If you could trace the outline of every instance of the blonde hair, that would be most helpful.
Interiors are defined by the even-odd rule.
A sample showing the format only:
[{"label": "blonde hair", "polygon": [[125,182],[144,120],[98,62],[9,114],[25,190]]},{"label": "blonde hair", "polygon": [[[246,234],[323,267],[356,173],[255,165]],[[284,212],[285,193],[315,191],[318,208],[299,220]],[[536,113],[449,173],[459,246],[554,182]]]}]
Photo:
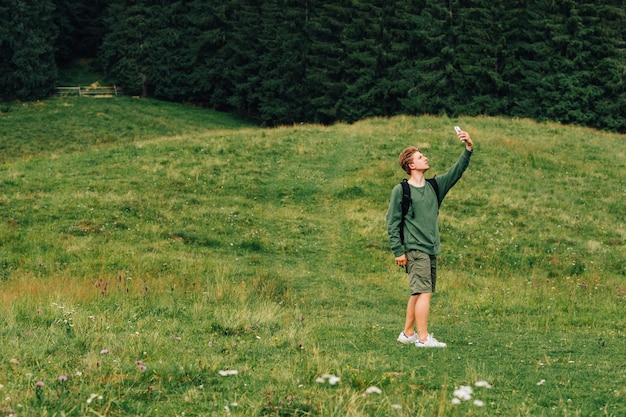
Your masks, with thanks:
[{"label": "blonde hair", "polygon": [[400,155],[398,161],[400,165],[405,172],[410,175],[411,173],[411,169],[410,171],[409,165],[412,161],[413,156],[415,152],[419,152],[419,148],[411,146],[403,150]]}]

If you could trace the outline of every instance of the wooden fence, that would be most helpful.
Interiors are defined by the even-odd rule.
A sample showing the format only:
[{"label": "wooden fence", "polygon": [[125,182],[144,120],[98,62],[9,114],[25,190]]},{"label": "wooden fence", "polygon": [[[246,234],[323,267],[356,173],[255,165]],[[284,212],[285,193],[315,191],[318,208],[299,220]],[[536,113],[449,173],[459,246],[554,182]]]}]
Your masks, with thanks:
[{"label": "wooden fence", "polygon": [[95,86],[88,86],[66,87],[57,87],[55,95],[58,96],[74,96],[100,98],[107,98],[116,96],[122,92],[118,87],[114,86],[101,86],[97,85]]}]

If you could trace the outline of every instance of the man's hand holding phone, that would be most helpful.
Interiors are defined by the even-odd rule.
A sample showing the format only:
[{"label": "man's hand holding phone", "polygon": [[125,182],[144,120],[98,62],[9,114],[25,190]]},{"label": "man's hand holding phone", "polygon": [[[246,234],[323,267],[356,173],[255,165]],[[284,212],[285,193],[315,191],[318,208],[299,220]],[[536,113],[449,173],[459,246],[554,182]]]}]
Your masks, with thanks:
[{"label": "man's hand holding phone", "polygon": [[467,150],[471,152],[473,149],[473,143],[469,134],[461,129],[459,126],[454,126],[454,128],[460,141],[465,143],[466,147]]}]

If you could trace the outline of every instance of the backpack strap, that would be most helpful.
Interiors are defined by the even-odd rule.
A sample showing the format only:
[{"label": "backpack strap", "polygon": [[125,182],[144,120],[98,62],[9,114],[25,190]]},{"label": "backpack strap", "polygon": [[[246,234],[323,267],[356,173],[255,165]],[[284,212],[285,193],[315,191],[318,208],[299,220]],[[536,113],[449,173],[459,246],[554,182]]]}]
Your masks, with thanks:
[{"label": "backpack strap", "polygon": [[401,182],[403,192],[401,205],[402,211],[402,215],[400,225],[400,238],[402,243],[404,243],[404,223],[405,217],[412,203],[411,196],[410,187],[407,179],[403,179]]}]

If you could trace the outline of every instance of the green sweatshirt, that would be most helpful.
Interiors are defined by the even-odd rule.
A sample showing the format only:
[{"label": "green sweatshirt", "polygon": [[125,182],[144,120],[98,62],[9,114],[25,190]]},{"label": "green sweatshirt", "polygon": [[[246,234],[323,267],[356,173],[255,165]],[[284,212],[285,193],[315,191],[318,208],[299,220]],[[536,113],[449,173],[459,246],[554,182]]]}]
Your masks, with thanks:
[{"label": "green sweatshirt", "polygon": [[[437,197],[431,185],[427,181],[423,187],[415,187],[410,184],[412,203],[405,218],[404,227],[404,246],[400,239],[400,226],[402,214],[402,184],[395,185],[391,193],[389,208],[386,215],[387,229],[392,250],[396,258],[411,250],[417,250],[427,254],[436,255],[440,250],[440,238],[438,224],[438,208]],[[458,161],[444,174],[435,177],[439,190],[441,201],[450,189],[454,186],[468,166],[472,152],[465,150]]]}]

